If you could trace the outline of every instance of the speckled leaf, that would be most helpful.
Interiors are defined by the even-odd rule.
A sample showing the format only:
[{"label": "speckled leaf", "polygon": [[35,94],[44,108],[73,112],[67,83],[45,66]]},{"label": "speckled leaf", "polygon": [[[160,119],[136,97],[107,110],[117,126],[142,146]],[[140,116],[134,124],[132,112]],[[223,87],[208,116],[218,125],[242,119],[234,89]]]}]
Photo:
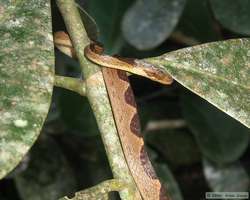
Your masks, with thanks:
[{"label": "speckled leaf", "polygon": [[178,21],[183,9],[185,4],[185,0],[137,0],[133,6],[127,11],[124,17],[122,25],[122,29],[124,36],[129,43],[134,46],[140,50],[151,49],[161,44],[171,33],[175,27]]},{"label": "speckled leaf", "polygon": [[204,159],[203,162],[203,168],[205,177],[212,191],[217,192],[247,192],[248,190],[250,181],[247,173],[243,166],[238,162],[235,162],[227,165],[219,166],[209,161]]},{"label": "speckled leaf", "polygon": [[230,40],[204,44],[171,52],[158,57],[138,61],[152,64],[166,72],[170,73],[177,81],[195,93],[204,98],[211,103],[249,128],[250,126],[250,48],[250,39],[233,39],[235,40]]},{"label": "speckled leaf", "polygon": [[38,136],[49,109],[53,85],[53,64],[54,59],[53,52],[53,45],[51,31],[50,0],[37,0],[15,1],[0,0],[0,33],[1,37],[0,48],[0,137],[0,178],[2,178],[16,166],[32,145]]},{"label": "speckled leaf", "polygon": [[237,33],[245,34],[249,35],[250,33],[250,28],[249,24],[250,18],[250,11],[249,13],[250,7],[250,1],[248,0],[210,0],[211,7],[214,13],[215,17],[224,27]]},{"label": "speckled leaf", "polygon": [[18,189],[19,193],[23,200],[55,200],[62,196],[67,195],[76,190],[76,179],[74,175],[73,171],[70,166],[57,143],[51,138],[47,137],[43,137],[31,148],[30,158],[27,169],[23,172],[17,175],[14,179]]}]

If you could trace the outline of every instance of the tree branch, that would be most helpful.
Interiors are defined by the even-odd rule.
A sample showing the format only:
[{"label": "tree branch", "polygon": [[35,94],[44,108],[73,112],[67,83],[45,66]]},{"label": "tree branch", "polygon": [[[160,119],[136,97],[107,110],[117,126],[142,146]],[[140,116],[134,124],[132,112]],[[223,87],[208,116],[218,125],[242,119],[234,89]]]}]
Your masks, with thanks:
[{"label": "tree branch", "polygon": [[86,88],[86,95],[89,100],[91,106],[97,121],[98,126],[100,131],[105,148],[108,158],[114,177],[127,183],[128,187],[120,192],[121,200],[137,200],[141,199],[140,194],[137,188],[131,175],[124,156],[117,132],[116,127],[108,97],[101,70],[98,66],[90,62],[85,58],[84,53],[84,48],[89,44],[89,40],[83,24],[82,23],[79,13],[75,5],[74,0],[57,0],[58,6],[63,16],[64,20],[75,50],[83,72],[85,80]]},{"label": "tree branch", "polygon": [[57,87],[59,87],[73,91],[81,95],[81,96],[85,96],[86,94],[86,90],[84,81],[76,78],[67,77],[56,75],[55,76],[55,80],[54,85]]}]

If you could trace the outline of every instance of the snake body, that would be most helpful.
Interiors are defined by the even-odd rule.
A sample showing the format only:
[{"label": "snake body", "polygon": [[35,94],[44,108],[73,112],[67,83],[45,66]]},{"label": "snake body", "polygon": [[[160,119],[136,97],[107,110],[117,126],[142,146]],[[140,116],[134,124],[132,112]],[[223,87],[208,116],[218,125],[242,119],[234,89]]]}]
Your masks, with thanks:
[{"label": "snake body", "polygon": [[140,132],[140,124],[135,101],[133,93],[131,88],[129,82],[126,72],[119,70],[107,68],[103,68],[102,70],[105,82],[108,92],[117,128],[119,136],[122,146],[125,157],[130,170],[136,184],[144,200],[165,200],[169,199],[165,195],[165,191],[163,187],[157,177],[149,159],[147,153],[145,149],[143,138]]},{"label": "snake body", "polygon": [[[113,65],[118,66],[121,70],[103,67],[102,71],[106,86],[109,96],[119,136],[127,163],[136,184],[144,200],[169,200],[166,196],[165,190],[158,179],[149,159],[149,158],[145,149],[144,141],[142,136],[135,98],[127,76],[124,70],[124,62],[127,63],[126,69],[132,68],[131,63],[124,59],[103,55],[103,48],[97,44],[92,44],[85,48],[85,56],[92,61],[101,65],[105,62],[112,62]],[[141,73],[144,68],[139,68]],[[162,79],[166,82],[166,79]],[[169,79],[167,81],[169,84]]]},{"label": "snake body", "polygon": [[[166,195],[164,187],[161,184],[152,166],[146,151],[143,138],[140,129],[140,125],[136,103],[127,75],[125,71],[136,73],[140,75],[145,75],[149,78],[169,85],[172,81],[172,78],[151,67],[146,67],[141,64],[135,63],[133,59],[124,58],[102,55],[103,51],[102,47],[95,43],[93,43],[85,48],[85,56],[95,63],[103,66],[102,71],[112,108],[113,113],[115,120],[117,129],[122,146],[124,154],[132,176],[139,190],[141,195],[144,200],[170,200]],[[67,45],[62,45],[72,57],[73,51],[66,48],[67,46],[71,46],[69,37],[66,34],[55,37],[55,41],[60,42],[62,36],[67,39]],[[61,47],[61,50],[65,51]]]},{"label": "snake body", "polygon": [[173,81],[173,80],[171,76],[166,74],[166,72],[158,68],[156,68],[152,65],[147,64],[139,60],[131,58],[125,58],[117,56],[115,56],[103,55],[103,49],[100,45],[95,42],[94,42],[85,48],[85,55],[92,61],[101,66],[107,67],[110,68],[118,69],[142,76],[146,77],[154,81],[161,82],[159,83],[170,85]]}]

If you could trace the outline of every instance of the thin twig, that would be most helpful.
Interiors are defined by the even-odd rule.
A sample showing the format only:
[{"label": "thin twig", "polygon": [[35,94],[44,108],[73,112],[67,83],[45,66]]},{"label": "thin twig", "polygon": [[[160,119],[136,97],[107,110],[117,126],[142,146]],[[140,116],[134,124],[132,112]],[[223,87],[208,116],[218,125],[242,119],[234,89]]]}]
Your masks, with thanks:
[{"label": "thin twig", "polygon": [[166,120],[151,121],[147,123],[145,130],[146,132],[151,131],[161,130],[166,129],[177,129],[186,127],[187,125],[186,121],[182,119],[164,119]]},{"label": "thin twig", "polygon": [[56,87],[60,87],[66,89],[76,92],[82,96],[85,96],[86,94],[86,89],[84,81],[76,78],[67,77],[56,75],[55,76],[55,80],[54,84]]},{"label": "thin twig", "polygon": [[182,32],[177,31],[173,33],[170,38],[179,43],[184,44],[190,46],[192,46],[200,44],[202,42],[200,42],[194,38],[188,36],[182,33]]}]

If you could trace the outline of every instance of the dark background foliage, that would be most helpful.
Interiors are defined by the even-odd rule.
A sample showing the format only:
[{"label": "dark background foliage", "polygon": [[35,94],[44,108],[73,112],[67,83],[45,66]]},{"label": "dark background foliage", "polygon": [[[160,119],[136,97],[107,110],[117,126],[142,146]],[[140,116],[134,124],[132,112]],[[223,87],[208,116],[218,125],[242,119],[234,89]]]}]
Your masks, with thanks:
[{"label": "dark background foliage", "polygon": [[[189,199],[203,199],[206,191],[249,191],[249,172],[250,160],[248,156],[250,152],[248,144],[249,140],[249,129],[190,92],[176,82],[169,86],[165,86],[137,76],[131,76],[130,79],[136,98],[142,125],[142,130],[147,144],[151,159],[160,178],[168,185],[173,200]],[[140,58],[155,56],[174,50],[207,42],[243,37],[250,33],[249,18],[250,3],[246,0],[219,0],[156,0],[121,0],[79,0],[78,2],[95,20],[99,28],[99,39],[104,45],[107,53]],[[29,153],[18,167],[4,179],[0,181],[0,200],[40,200],[52,200],[65,195],[71,195],[75,192],[94,185],[102,181],[112,177],[98,129],[87,99],[72,92],[61,89],[55,88],[50,112],[40,137]],[[81,77],[78,63],[56,50],[56,70],[58,74],[76,77]],[[53,25],[54,31],[65,30],[61,16],[53,0],[52,2]],[[117,195],[113,195],[112,199],[118,199]]]}]

